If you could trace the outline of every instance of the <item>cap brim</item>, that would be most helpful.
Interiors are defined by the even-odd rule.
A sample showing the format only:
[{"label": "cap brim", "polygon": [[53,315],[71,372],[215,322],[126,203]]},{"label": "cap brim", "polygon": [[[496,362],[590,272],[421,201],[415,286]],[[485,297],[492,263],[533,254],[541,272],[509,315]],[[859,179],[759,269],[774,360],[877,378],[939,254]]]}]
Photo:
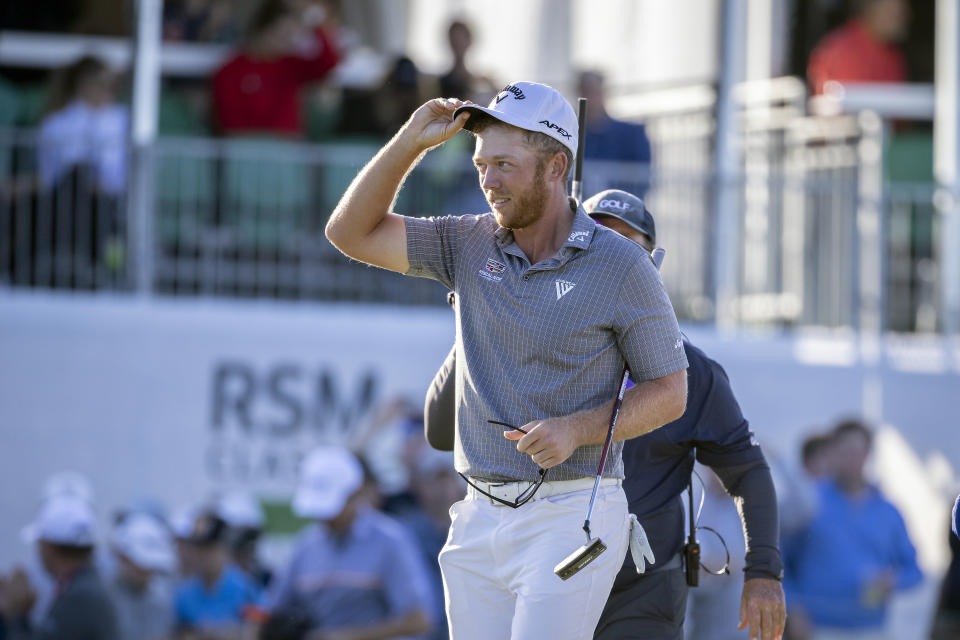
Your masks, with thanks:
[{"label": "cap brim", "polygon": [[635,223],[616,214],[603,211],[598,211],[594,210],[588,214],[591,218],[595,218],[599,216],[614,218],[620,220],[635,230],[652,238],[653,236],[649,230],[643,228]]},{"label": "cap brim", "polygon": [[[523,119],[511,116],[491,108],[474,105],[466,105],[458,108],[454,111],[453,118],[455,119],[461,113],[465,111],[472,113],[479,112],[485,113],[498,120],[505,123],[527,131],[532,131],[549,135],[537,129],[530,128]],[[470,117],[464,125],[464,130],[473,131]],[[576,151],[566,143],[552,136],[550,136],[568,148],[576,155]]]}]

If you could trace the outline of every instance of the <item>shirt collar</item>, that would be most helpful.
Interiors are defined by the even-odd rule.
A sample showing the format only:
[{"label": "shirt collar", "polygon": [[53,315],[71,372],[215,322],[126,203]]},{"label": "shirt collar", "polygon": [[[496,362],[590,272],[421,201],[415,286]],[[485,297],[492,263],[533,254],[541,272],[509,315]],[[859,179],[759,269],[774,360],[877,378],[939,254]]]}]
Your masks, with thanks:
[{"label": "shirt collar", "polygon": [[589,246],[593,238],[597,224],[591,217],[587,215],[583,207],[572,198],[570,198],[571,209],[576,205],[576,211],[570,233],[565,243],[561,246],[584,250]]}]

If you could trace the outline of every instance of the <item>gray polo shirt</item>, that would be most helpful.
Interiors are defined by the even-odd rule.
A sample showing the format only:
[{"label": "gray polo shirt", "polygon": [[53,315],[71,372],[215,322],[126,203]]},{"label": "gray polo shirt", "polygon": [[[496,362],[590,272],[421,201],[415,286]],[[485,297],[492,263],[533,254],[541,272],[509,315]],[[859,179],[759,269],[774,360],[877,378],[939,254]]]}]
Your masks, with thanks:
[{"label": "gray polo shirt", "polygon": [[[408,275],[437,279],[457,293],[457,422],[454,459],[458,472],[489,480],[535,480],[538,466],[502,435],[503,427],[487,423],[492,419],[519,426],[536,419],[563,416],[592,408],[616,397],[626,359],[635,381],[654,379],[685,369],[687,364],[677,321],[657,270],[649,255],[635,243],[596,223],[579,207],[575,213],[570,235],[557,254],[532,266],[514,240],[512,231],[499,227],[492,214],[406,219]],[[550,470],[548,479],[563,480],[596,476],[601,446],[580,446],[566,462]],[[622,478],[621,442],[611,448],[604,476]]]}]

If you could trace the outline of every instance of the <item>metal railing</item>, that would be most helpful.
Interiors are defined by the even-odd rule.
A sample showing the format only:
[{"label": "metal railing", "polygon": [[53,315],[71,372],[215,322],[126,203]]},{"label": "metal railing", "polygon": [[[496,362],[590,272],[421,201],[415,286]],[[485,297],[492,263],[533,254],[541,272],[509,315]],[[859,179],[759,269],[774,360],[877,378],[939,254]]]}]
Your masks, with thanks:
[{"label": "metal railing", "polygon": [[[779,92],[741,94],[739,133],[740,173],[718,185],[712,171],[714,126],[712,111],[702,106],[651,115],[646,120],[655,163],[651,166],[595,161],[584,166],[584,195],[613,186],[644,195],[657,220],[659,243],[668,250],[663,276],[679,317],[690,320],[710,320],[714,317],[715,194],[718,187],[731,190],[739,223],[734,310],[740,324],[861,326],[864,314],[878,308],[883,328],[930,331],[938,329],[940,260],[933,239],[937,223],[933,184],[892,184],[884,179],[884,147],[890,130],[873,116],[804,116],[802,90],[781,81]],[[0,131],[0,286],[134,291],[137,267],[148,254],[150,293],[163,295],[260,297],[281,299],[443,304],[441,285],[361,265],[342,256],[322,237],[326,219],[354,175],[377,150],[379,142],[320,145],[249,139],[160,139],[150,148],[153,190],[149,244],[138,246],[126,193],[107,194],[97,186],[95,170],[80,166],[46,186],[37,177],[38,140],[32,131]],[[403,186],[395,208],[410,216],[485,211],[470,158],[471,139],[466,135],[428,155]]]}]

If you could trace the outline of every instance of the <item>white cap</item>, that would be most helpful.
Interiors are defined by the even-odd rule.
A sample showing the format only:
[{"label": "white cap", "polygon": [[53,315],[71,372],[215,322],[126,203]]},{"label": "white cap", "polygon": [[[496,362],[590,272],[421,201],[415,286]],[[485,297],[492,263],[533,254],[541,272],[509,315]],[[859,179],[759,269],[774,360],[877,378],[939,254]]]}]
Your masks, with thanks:
[{"label": "white cap", "polygon": [[114,529],[112,539],[114,549],[125,556],[134,564],[143,569],[166,572],[173,570],[175,559],[170,532],[155,517],[142,513],[131,513]]},{"label": "white cap", "polygon": [[358,460],[346,448],[335,446],[324,446],[313,450],[303,462],[300,475],[300,480],[292,502],[294,512],[301,517],[314,518],[323,520],[333,518],[341,512],[349,497],[363,485],[363,470]]},{"label": "white cap", "polygon": [[95,544],[96,519],[91,507],[86,501],[74,496],[60,496],[51,499],[44,503],[35,521],[22,530],[22,539],[29,544],[41,541],[68,546],[81,547],[89,547]]},{"label": "white cap", "polygon": [[261,505],[253,496],[246,492],[234,491],[221,496],[217,503],[216,512],[229,526],[242,528],[261,529],[264,524],[264,514]]},{"label": "white cap", "polygon": [[[520,81],[507,85],[494,97],[486,108],[474,105],[461,106],[452,114],[455,119],[463,110],[484,112],[501,121],[519,128],[543,133],[557,140],[571,150],[572,154],[576,157],[578,145],[578,123],[577,116],[572,106],[558,91],[544,84]],[[472,130],[469,119],[464,128]]]},{"label": "white cap", "polygon": [[46,479],[43,489],[43,499],[46,501],[61,497],[75,497],[92,505],[94,501],[94,494],[91,482],[85,475],[75,471],[66,470],[54,474]]}]

